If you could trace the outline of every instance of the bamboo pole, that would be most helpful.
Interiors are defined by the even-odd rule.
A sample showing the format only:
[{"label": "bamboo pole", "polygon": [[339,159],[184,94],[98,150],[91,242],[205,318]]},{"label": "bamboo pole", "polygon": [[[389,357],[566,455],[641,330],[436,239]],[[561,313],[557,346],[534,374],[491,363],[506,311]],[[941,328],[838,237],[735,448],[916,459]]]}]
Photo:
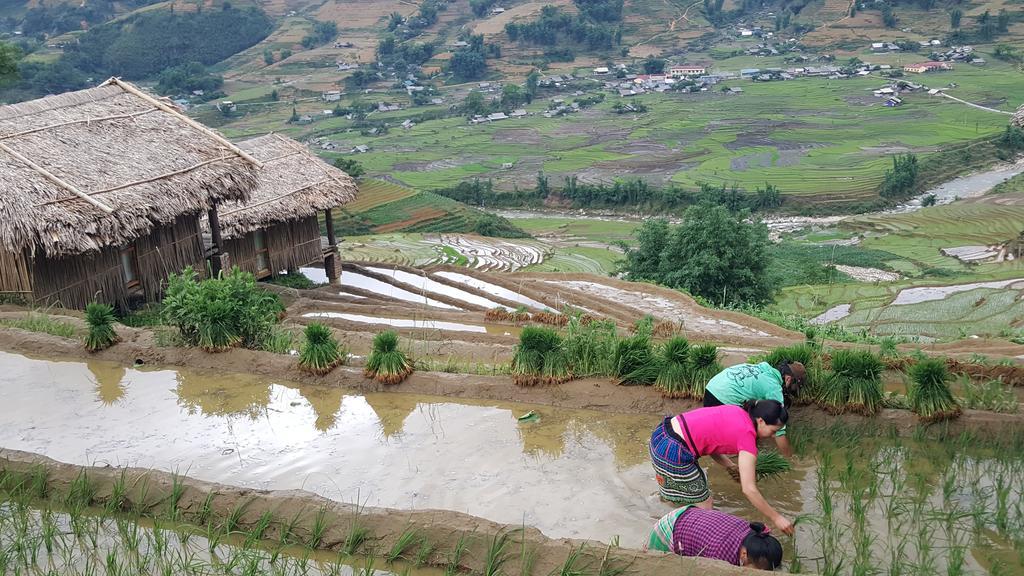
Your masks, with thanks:
[{"label": "bamboo pole", "polygon": [[0,142],[0,149],[12,156],[49,180],[87,202],[107,214],[113,213],[113,209],[107,205],[93,198],[79,190],[74,186],[60,178],[36,163],[12,149],[4,143]]},{"label": "bamboo pole", "polygon": [[215,140],[256,167],[262,168],[263,164],[254,157],[244,151],[219,134],[203,125],[184,115],[174,108],[140,90],[133,85],[123,81],[116,77],[112,77],[102,85],[108,85],[113,84],[132,94],[145,100],[164,111],[174,115],[190,126]]},{"label": "bamboo pole", "polygon": [[39,132],[77,124],[107,121],[119,119],[131,119],[154,112],[159,111],[158,107],[128,114],[123,114],[92,118],[88,118],[75,120],[44,126],[6,135],[0,136],[0,140],[4,140],[27,135]]}]

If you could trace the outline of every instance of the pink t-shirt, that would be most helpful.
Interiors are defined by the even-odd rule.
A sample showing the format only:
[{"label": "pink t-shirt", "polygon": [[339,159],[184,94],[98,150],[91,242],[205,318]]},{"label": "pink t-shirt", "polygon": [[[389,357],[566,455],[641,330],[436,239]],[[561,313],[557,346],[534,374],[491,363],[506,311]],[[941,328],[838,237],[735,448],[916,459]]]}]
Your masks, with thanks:
[{"label": "pink t-shirt", "polygon": [[[734,455],[742,451],[757,455],[756,430],[752,421],[746,410],[733,404],[713,407],[699,408],[676,416],[675,421],[682,432],[681,436],[687,440],[686,431],[688,427],[693,445],[697,451],[697,456],[701,456],[717,454]],[[684,417],[687,426],[682,426]]]}]

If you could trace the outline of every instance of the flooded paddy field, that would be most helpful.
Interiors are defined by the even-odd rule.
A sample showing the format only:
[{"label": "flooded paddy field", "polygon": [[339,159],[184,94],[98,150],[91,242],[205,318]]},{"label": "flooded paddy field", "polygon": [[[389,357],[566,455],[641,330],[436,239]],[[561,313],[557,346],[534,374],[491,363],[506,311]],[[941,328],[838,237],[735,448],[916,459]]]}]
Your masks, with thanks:
[{"label": "flooded paddy field", "polygon": [[[637,549],[655,520],[670,508],[657,499],[646,443],[657,416],[559,409],[504,402],[477,402],[397,393],[358,394],[340,389],[226,374],[214,376],[175,370],[125,368],[111,363],[40,360],[0,352],[0,447],[37,453],[68,463],[153,468],[243,487],[278,490],[303,489],[337,501],[401,510],[453,510],[508,524],[537,527],[548,536],[589,538]],[[787,516],[799,519],[796,538],[783,538],[790,570],[835,574],[1019,574],[1024,568],[1024,463],[1019,438],[1007,438],[1005,445],[991,445],[970,437],[933,440],[864,435],[861,429],[844,427],[813,429],[793,423],[791,435],[799,453],[793,471],[762,484],[763,494]],[[710,482],[718,508],[753,519],[758,516],[728,476],[708,461]],[[541,415],[538,422],[521,422],[516,418],[532,410]]]}]

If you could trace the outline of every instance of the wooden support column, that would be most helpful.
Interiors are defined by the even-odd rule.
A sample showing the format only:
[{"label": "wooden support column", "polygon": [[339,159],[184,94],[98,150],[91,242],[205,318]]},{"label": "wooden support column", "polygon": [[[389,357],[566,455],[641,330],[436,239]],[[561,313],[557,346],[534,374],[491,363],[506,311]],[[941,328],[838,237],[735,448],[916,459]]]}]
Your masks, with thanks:
[{"label": "wooden support column", "polygon": [[217,278],[223,270],[229,268],[228,254],[222,252],[223,245],[218,213],[217,213],[216,205],[208,211],[208,219],[211,231],[212,249],[212,253],[210,261],[212,277]]},{"label": "wooden support column", "polygon": [[334,228],[332,209],[325,209],[325,225],[327,233],[328,244],[328,248],[324,256],[324,264],[326,275],[330,284],[340,284],[341,269],[340,262],[340,256],[338,252],[336,234]]}]

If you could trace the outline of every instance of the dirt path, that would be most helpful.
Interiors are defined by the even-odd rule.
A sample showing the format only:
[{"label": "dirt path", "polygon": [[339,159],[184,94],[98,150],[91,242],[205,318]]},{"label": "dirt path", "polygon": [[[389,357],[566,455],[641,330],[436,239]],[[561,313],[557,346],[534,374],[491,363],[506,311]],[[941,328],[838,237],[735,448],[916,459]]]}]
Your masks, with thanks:
[{"label": "dirt path", "polygon": [[974,108],[989,112],[1013,116],[1014,113],[1006,111],[995,109],[972,103],[955,97],[944,92],[938,92],[939,95]]}]

